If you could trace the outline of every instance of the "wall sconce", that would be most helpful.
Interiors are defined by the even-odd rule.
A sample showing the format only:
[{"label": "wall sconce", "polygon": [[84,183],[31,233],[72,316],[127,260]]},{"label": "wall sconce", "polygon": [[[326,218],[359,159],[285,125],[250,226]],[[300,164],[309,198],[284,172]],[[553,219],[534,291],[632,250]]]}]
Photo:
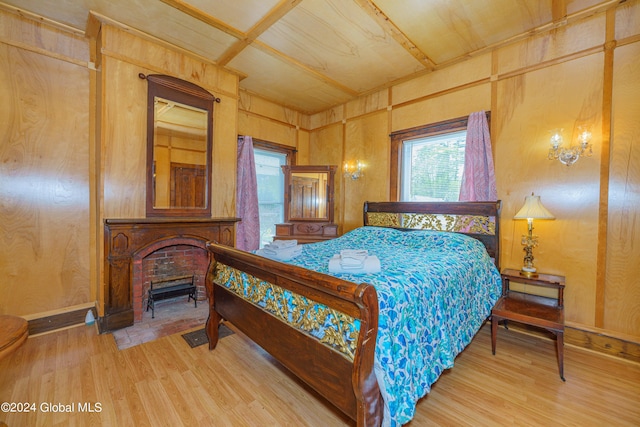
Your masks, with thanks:
[{"label": "wall sconce", "polygon": [[586,126],[578,126],[578,145],[571,146],[567,148],[561,146],[563,142],[562,129],[555,129],[550,131],[551,135],[550,140],[551,147],[548,154],[548,159],[553,160],[558,160],[564,165],[569,166],[577,162],[580,156],[592,156],[591,132],[589,130]]},{"label": "wall sconce", "polygon": [[554,215],[549,212],[542,204],[540,200],[540,196],[535,196],[532,192],[532,196],[525,196],[525,204],[517,213],[513,219],[527,219],[528,225],[528,234],[522,236],[521,244],[525,247],[523,249],[525,253],[523,265],[520,274],[526,277],[538,277],[537,271],[533,264],[534,257],[531,250],[538,245],[538,236],[532,234],[533,228],[533,219],[545,219],[550,220],[555,219]]},{"label": "wall sconce", "polygon": [[356,180],[363,176],[364,163],[359,160],[352,162],[344,162],[344,178],[351,178],[352,180]]}]

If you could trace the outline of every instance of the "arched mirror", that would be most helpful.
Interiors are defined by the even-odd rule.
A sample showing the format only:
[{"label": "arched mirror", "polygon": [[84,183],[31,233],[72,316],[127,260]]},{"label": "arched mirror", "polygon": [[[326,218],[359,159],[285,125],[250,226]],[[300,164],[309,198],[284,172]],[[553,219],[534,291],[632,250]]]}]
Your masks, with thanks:
[{"label": "arched mirror", "polygon": [[211,217],[211,185],[212,167],[211,163],[213,124],[213,103],[220,100],[197,85],[170,76],[158,75],[148,75],[147,140],[147,183],[146,206],[147,216]]}]

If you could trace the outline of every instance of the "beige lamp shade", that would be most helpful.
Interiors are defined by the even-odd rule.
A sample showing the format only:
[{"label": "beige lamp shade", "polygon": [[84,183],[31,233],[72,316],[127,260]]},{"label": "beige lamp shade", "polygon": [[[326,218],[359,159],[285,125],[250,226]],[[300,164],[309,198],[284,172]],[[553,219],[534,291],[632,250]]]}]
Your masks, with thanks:
[{"label": "beige lamp shade", "polygon": [[514,219],[546,219],[550,220],[555,219],[554,215],[549,212],[542,204],[540,200],[540,196],[535,196],[532,192],[532,196],[525,196],[525,202],[524,206],[520,209],[514,217]]}]

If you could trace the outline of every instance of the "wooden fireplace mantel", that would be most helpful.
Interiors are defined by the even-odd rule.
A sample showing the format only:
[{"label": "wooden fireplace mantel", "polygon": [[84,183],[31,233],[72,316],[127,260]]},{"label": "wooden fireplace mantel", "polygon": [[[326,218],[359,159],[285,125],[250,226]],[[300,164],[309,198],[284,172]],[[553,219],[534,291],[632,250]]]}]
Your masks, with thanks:
[{"label": "wooden fireplace mantel", "polygon": [[134,276],[134,257],[142,251],[149,250],[155,247],[162,247],[162,242],[171,239],[177,239],[187,244],[191,243],[205,249],[206,242],[210,241],[234,247],[234,225],[240,218],[143,218],[141,219],[104,219],[104,316],[98,319],[98,325],[101,333],[115,330],[133,325],[134,321],[132,281]]}]

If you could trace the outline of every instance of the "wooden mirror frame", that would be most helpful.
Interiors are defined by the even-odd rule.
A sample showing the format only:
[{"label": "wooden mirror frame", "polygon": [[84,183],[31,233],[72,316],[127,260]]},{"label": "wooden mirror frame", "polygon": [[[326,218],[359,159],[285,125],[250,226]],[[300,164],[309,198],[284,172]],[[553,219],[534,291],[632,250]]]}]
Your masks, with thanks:
[{"label": "wooden mirror frame", "polygon": [[[151,75],[145,76],[141,74],[139,78],[145,78],[148,82],[147,117],[147,156],[146,209],[146,217],[211,217],[212,164],[213,118],[213,103],[221,100],[204,89],[194,84],[171,76],[161,75]],[[199,207],[159,208],[154,205],[154,160],[155,110],[154,105],[156,97],[162,98],[203,110],[207,112],[206,157],[206,172],[205,207]]]},{"label": "wooden mirror frame", "polygon": [[[284,199],[285,203],[284,216],[284,223],[311,222],[333,223],[334,215],[334,186],[336,166],[316,165],[283,165],[282,168],[284,175]],[[292,173],[327,173],[326,206],[327,216],[319,218],[307,218],[291,217],[292,185]]]}]

